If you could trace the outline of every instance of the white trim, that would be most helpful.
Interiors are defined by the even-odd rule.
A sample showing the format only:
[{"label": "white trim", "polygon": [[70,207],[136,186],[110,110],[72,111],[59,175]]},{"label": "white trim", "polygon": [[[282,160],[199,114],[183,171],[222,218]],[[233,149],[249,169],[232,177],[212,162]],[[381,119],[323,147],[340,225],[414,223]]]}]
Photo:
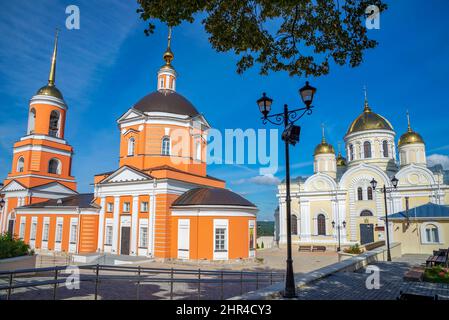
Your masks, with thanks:
[{"label": "white trim", "polygon": [[75,179],[69,180],[71,179],[65,179],[57,177],[52,177],[40,175],[34,174],[25,174],[27,175],[14,176],[10,178],[12,179],[23,178],[27,178],[32,177],[45,179],[52,180],[63,181],[68,182],[75,183]]},{"label": "white trim", "polygon": [[62,144],[66,145],[67,143],[64,139],[50,136],[46,135],[38,134],[31,134],[20,138],[20,141],[24,141],[29,139],[40,140],[45,140]]},{"label": "white trim", "polygon": [[26,146],[22,146],[15,148],[14,147],[13,153],[15,154],[27,151],[34,151],[47,152],[51,153],[70,157],[72,156],[72,152],[65,151],[58,149],[50,147],[39,145],[24,145]]},{"label": "white trim", "polygon": [[[213,247],[212,245],[213,251],[213,260],[228,260],[229,254],[229,220],[227,219],[214,219],[213,228],[213,237],[212,241]],[[219,228],[225,228],[225,250],[227,251],[216,251],[215,249],[216,229]]]},{"label": "white trim", "polygon": [[[178,239],[177,248],[178,253],[177,254],[178,259],[186,260],[190,259],[190,219],[179,219],[178,221],[177,236]],[[182,230],[186,231],[185,235],[186,236],[181,238],[181,230]]]},{"label": "white trim", "polygon": [[[444,244],[444,234],[442,231],[442,227],[438,222],[434,221],[427,221],[429,222],[422,223],[420,227],[421,240],[421,244],[429,245],[433,244],[435,245],[440,244]],[[438,238],[439,242],[428,242],[427,239],[426,233],[426,229],[428,225],[432,225],[436,227],[438,232]]]}]

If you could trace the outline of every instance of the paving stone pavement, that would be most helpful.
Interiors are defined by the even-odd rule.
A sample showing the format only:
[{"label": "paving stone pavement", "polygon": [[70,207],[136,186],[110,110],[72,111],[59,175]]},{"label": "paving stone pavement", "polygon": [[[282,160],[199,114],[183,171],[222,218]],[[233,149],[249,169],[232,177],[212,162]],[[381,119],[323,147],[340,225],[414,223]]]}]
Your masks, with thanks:
[{"label": "paving stone pavement", "polygon": [[379,262],[371,265],[379,268],[380,288],[369,290],[366,285],[366,280],[373,272],[367,273],[366,267],[356,272],[342,272],[334,274],[300,288],[298,295],[299,300],[394,300],[399,296],[401,291],[405,293],[411,293],[431,296],[440,295],[449,297],[449,285],[423,282],[405,282],[403,279],[404,274],[413,266],[422,265],[427,257],[422,255],[406,255],[391,262]]}]

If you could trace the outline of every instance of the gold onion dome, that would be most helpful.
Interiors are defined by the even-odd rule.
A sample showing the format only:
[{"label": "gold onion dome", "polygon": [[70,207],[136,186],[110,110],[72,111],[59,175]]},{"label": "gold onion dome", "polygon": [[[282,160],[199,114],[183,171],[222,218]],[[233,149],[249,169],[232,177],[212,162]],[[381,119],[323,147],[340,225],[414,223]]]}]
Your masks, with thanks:
[{"label": "gold onion dome", "polygon": [[59,99],[63,100],[63,97],[61,92],[57,89],[55,85],[56,69],[57,48],[58,42],[58,30],[56,33],[53,53],[51,62],[51,66],[49,75],[48,84],[45,86],[39,89],[36,94],[39,95],[44,95],[58,98]]},{"label": "gold onion dome", "polygon": [[335,152],[333,147],[331,144],[327,143],[325,138],[324,131],[324,126],[323,128],[323,135],[322,140],[320,144],[316,146],[314,153],[315,156],[319,154],[335,154]]},{"label": "gold onion dome", "polygon": [[347,131],[347,135],[355,132],[359,132],[369,130],[385,130],[394,131],[393,127],[389,121],[382,116],[378,114],[373,112],[369,106],[367,101],[365,101],[365,105],[363,113],[356,118],[352,123]]},{"label": "gold onion dome", "polygon": [[398,143],[398,147],[400,147],[407,144],[411,144],[420,143],[424,144],[424,141],[420,134],[416,132],[411,129],[410,120],[410,118],[408,112],[407,113],[408,125],[408,129],[406,133],[403,134],[400,138]]},{"label": "gold onion dome", "polygon": [[337,166],[345,166],[347,165],[346,160],[341,154],[339,151],[336,161]]}]

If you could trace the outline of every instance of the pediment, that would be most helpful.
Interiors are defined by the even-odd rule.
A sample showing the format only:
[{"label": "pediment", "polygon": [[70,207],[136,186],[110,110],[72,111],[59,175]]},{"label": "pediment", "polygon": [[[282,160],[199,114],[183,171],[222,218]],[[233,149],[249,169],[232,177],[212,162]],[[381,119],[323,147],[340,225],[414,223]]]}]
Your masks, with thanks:
[{"label": "pediment", "polygon": [[9,192],[20,191],[24,191],[28,189],[23,186],[23,185],[18,182],[14,180],[1,189],[2,192]]},{"label": "pediment", "polygon": [[125,121],[133,120],[141,118],[144,116],[142,113],[132,108],[126,112],[126,113],[121,116],[118,120],[119,123]]},{"label": "pediment", "polygon": [[69,188],[57,182],[53,182],[53,183],[43,185],[32,188],[33,191],[36,192],[54,193],[59,194],[77,194],[76,192]]},{"label": "pediment", "polygon": [[109,183],[130,182],[141,181],[150,180],[153,178],[152,177],[138,170],[126,166],[119,169],[104,180],[100,183],[102,184]]}]

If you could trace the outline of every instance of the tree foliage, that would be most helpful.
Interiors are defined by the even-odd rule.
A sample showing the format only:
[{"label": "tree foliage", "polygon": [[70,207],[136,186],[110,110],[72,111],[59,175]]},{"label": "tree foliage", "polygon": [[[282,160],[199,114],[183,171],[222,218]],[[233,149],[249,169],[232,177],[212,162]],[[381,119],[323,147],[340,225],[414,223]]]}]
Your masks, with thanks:
[{"label": "tree foliage", "polygon": [[376,47],[377,41],[368,38],[365,22],[368,15],[365,11],[369,5],[376,5],[381,13],[388,7],[380,0],[246,0],[186,0],[180,1],[138,0],[140,7],[137,11],[140,15],[141,19],[148,22],[148,27],[144,30],[147,35],[153,34],[155,27],[154,20],[157,19],[171,26],[177,26],[186,21],[191,23],[199,18],[209,36],[209,40],[213,48],[219,52],[234,52],[240,59],[237,64],[237,72],[242,73],[255,64],[260,65],[260,73],[265,75],[270,71],[286,71],[292,76],[319,76],[329,73],[330,65],[332,61],[339,65],[349,64],[352,68],[358,66],[363,60],[363,51]]}]

